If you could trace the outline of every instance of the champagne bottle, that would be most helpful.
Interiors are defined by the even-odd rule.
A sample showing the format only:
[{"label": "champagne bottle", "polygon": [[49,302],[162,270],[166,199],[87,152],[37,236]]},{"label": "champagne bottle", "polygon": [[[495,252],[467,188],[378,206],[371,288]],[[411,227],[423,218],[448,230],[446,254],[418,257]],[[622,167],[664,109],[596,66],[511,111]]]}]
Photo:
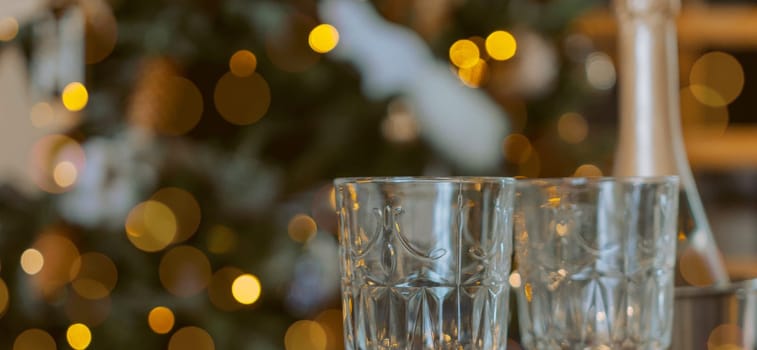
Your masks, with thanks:
[{"label": "champagne bottle", "polygon": [[615,176],[651,176],[678,175],[681,183],[678,232],[684,235],[686,239],[679,239],[678,252],[679,256],[688,249],[693,249],[707,266],[708,279],[715,284],[723,285],[728,283],[728,277],[721,257],[718,251],[689,165],[683,140],[680,112],[677,43],[675,18],[680,10],[680,0],[614,0],[615,11],[618,23],[620,127],[614,172]]}]

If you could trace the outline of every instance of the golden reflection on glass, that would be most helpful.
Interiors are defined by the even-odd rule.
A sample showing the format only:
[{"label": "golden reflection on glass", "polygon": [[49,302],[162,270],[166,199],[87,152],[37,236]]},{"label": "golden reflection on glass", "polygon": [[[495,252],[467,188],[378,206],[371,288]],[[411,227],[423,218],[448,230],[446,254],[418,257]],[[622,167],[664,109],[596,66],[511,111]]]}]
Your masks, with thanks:
[{"label": "golden reflection on glass", "polygon": [[149,200],[139,204],[132,209],[126,218],[125,229],[127,237],[132,244],[137,248],[146,252],[156,252],[165,248],[175,240],[178,225],[176,217],[171,209],[163,203],[153,200]]},{"label": "golden reflection on glass", "polygon": [[326,333],[319,323],[307,320],[300,320],[291,325],[286,332],[284,341],[286,350],[325,350],[327,343],[327,337]]},{"label": "golden reflection on glass", "polygon": [[235,298],[232,292],[232,283],[240,276],[245,273],[239,268],[227,266],[220,269],[214,273],[208,286],[208,296],[212,304],[219,309],[223,311],[234,311],[244,307]]},{"label": "golden reflection on glass", "polygon": [[254,303],[259,299],[262,290],[260,282],[256,276],[249,274],[243,274],[243,275],[236,277],[233,282],[231,288],[234,299],[238,302],[245,305],[250,305]]},{"label": "golden reflection on glass", "polygon": [[339,41],[339,33],[335,27],[329,24],[321,24],[312,29],[309,35],[308,42],[312,50],[319,53],[326,53],[334,49],[337,45]]},{"label": "golden reflection on glass", "polygon": [[118,279],[118,271],[114,262],[107,256],[103,254],[94,252],[90,252],[81,255],[73,264],[70,271],[72,282],[72,286],[75,292],[81,296],[88,299],[100,299],[108,296],[115,287]]},{"label": "golden reflection on glass", "polygon": [[15,340],[13,346],[13,350],[56,350],[57,348],[56,343],[52,336],[46,331],[39,329],[27,329],[18,335]]},{"label": "golden reflection on glass", "polygon": [[517,48],[517,43],[515,37],[508,31],[493,31],[486,39],[485,44],[486,50],[489,56],[494,59],[500,61],[504,61],[510,59],[516,54]]},{"label": "golden reflection on glass", "polygon": [[171,336],[168,346],[168,350],[185,350],[189,349],[196,350],[215,350],[215,345],[213,339],[207,331],[199,327],[189,326],[180,329]]},{"label": "golden reflection on glass", "polygon": [[696,99],[703,104],[713,107],[721,107],[729,104],[735,100],[741,93],[744,85],[744,74],[742,66],[736,58],[729,54],[724,52],[715,51],[702,55],[692,66],[689,77],[689,88]]},{"label": "golden reflection on glass", "polygon": [[189,246],[178,246],[166,252],[162,258],[159,267],[159,274],[160,280],[165,289],[174,295],[181,297],[188,297],[193,296],[199,293],[208,285],[211,275],[211,267],[207,257],[199,249]]},{"label": "golden reflection on glass", "polygon": [[15,18],[11,17],[0,18],[0,41],[10,41],[14,39],[17,35],[19,30],[19,23]]},{"label": "golden reflection on glass", "polygon": [[562,115],[558,120],[557,129],[559,137],[564,141],[571,144],[577,144],[583,142],[586,138],[588,134],[588,124],[586,120],[581,114],[570,112]]},{"label": "golden reflection on glass", "polygon": [[233,54],[229,61],[229,65],[231,73],[238,77],[247,77],[251,75],[255,72],[257,65],[257,58],[254,53],[248,50],[239,50]]},{"label": "golden reflection on glass", "polygon": [[217,83],[214,94],[214,100],[216,108],[220,115],[229,122],[236,125],[247,125],[255,123],[263,117],[267,112],[271,102],[271,92],[268,84],[262,76],[256,73],[248,77],[238,77],[230,73],[226,73]]},{"label": "golden reflection on glass", "polygon": [[452,44],[449,50],[449,56],[451,63],[452,63],[459,68],[471,68],[477,64],[478,64],[480,57],[480,52],[478,46],[473,41],[466,39],[461,39]]},{"label": "golden reflection on glass", "polygon": [[306,242],[315,236],[317,232],[317,225],[314,219],[308,215],[302,214],[298,214],[293,217],[289,222],[288,227],[288,233],[291,239],[297,242],[302,243]]},{"label": "golden reflection on glass", "polygon": [[169,208],[176,221],[176,233],[172,243],[180,243],[185,241],[192,237],[196,232],[200,224],[201,218],[201,209],[193,194],[183,189],[175,187],[167,187],[160,190],[151,196],[151,200],[162,203]]},{"label": "golden reflection on glass", "polygon": [[512,288],[520,288],[522,283],[522,279],[519,273],[519,272],[516,271],[511,273],[508,279],[509,283]]},{"label": "golden reflection on glass", "polygon": [[160,306],[154,308],[149,312],[148,317],[148,325],[152,331],[158,334],[166,334],[170,332],[173,328],[175,323],[175,317],[173,312],[169,308]]},{"label": "golden reflection on glass", "polygon": [[575,171],[573,175],[575,177],[600,177],[604,175],[600,168],[593,164],[583,164],[578,167]]},{"label": "golden reflection on glass", "polygon": [[66,334],[66,336],[68,343],[73,349],[77,350],[81,350],[85,349],[90,345],[92,337],[91,332],[87,326],[81,323],[77,323],[68,327]]}]

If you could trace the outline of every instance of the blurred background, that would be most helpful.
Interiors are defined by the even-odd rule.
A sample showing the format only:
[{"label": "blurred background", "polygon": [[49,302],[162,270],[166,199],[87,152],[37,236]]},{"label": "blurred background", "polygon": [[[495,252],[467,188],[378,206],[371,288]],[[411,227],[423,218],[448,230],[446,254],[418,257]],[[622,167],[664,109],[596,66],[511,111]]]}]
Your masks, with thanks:
[{"label": "blurred background", "polygon": [[[353,0],[0,0],[0,349],[239,349],[336,350],[342,346],[333,177],[349,176],[408,175],[499,175],[537,177],[610,174],[617,131],[615,21],[606,1],[593,0]],[[687,148],[716,236],[734,278],[757,277],[757,127],[757,7],[750,1],[690,1],[685,1],[679,20],[681,103]],[[690,284],[701,284],[695,272],[680,271]],[[681,261],[682,269],[700,269],[698,262]]]}]

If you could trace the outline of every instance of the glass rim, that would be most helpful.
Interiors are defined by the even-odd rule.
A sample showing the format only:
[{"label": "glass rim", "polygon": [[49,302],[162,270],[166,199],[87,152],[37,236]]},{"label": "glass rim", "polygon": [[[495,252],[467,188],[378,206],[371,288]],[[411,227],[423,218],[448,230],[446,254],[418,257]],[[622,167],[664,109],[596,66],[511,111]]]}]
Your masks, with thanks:
[{"label": "glass rim", "polygon": [[451,183],[470,184],[499,183],[514,184],[516,180],[512,177],[480,176],[380,176],[376,177],[340,177],[333,180],[335,186],[339,186],[349,184],[416,184],[420,183],[433,184]]},{"label": "glass rim", "polygon": [[521,184],[526,183],[564,184],[570,184],[577,185],[589,183],[610,183],[633,184],[655,184],[676,183],[680,183],[680,176],[676,175],[656,175],[654,176],[604,176],[566,177],[536,178],[516,178],[517,183]]}]

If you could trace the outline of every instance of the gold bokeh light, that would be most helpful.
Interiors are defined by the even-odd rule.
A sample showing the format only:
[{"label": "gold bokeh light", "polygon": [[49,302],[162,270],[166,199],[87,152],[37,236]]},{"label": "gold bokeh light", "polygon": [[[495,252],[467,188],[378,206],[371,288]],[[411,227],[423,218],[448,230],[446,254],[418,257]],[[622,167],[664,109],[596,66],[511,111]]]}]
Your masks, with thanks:
[{"label": "gold bokeh light", "polygon": [[149,312],[148,317],[148,325],[152,331],[158,334],[166,334],[170,332],[173,328],[175,323],[175,317],[173,312],[169,308],[160,306],[154,308]]},{"label": "gold bokeh light", "polygon": [[19,23],[15,18],[11,17],[0,18],[0,41],[10,41],[14,39],[17,35],[19,30]]},{"label": "gold bokeh light", "polygon": [[742,329],[738,325],[730,323],[726,323],[719,325],[712,330],[708,336],[707,343],[707,350],[744,350],[744,335]]},{"label": "gold bokeh light", "polygon": [[521,134],[509,134],[503,142],[503,148],[505,157],[509,162],[517,164],[523,164],[527,162],[533,153],[533,148],[527,137]]},{"label": "gold bokeh light", "polygon": [[29,275],[35,275],[40,272],[44,265],[44,258],[42,254],[37,249],[29,248],[22,253],[20,260],[20,264],[23,271]]},{"label": "gold bokeh light", "polygon": [[316,235],[317,231],[317,225],[314,219],[308,215],[302,214],[298,214],[293,217],[289,222],[288,227],[288,233],[291,239],[297,242],[302,243],[306,242],[311,239]]},{"label": "gold bokeh light", "polygon": [[70,271],[72,282],[72,286],[76,293],[85,298],[90,299],[100,299],[108,296],[115,287],[118,279],[118,272],[115,264],[108,256],[99,253],[92,252],[81,255],[74,263]]},{"label": "gold bokeh light", "polygon": [[583,142],[586,138],[588,134],[588,124],[586,120],[581,114],[570,112],[562,115],[558,120],[557,129],[559,137],[564,141],[571,144],[577,144]]},{"label": "gold bokeh light", "polygon": [[324,329],[326,336],[326,350],[340,350],[344,349],[343,330],[343,326],[342,313],[340,309],[327,309],[320,313],[314,320]]},{"label": "gold bokeh light", "polygon": [[32,276],[32,282],[37,287],[44,297],[50,299],[56,296],[62,287],[71,281],[69,273],[72,266],[79,256],[78,248],[65,235],[52,231],[40,235],[32,247],[42,255],[44,263],[39,271]]},{"label": "gold bokeh light", "polygon": [[294,323],[287,329],[284,342],[286,350],[326,350],[327,340],[327,336],[322,326],[317,322],[306,320],[302,320]]},{"label": "gold bokeh light", "polygon": [[172,243],[176,235],[178,226],[173,211],[167,206],[159,201],[149,200],[139,204],[132,209],[126,219],[125,228],[127,237],[134,246],[139,249],[146,252],[156,252],[162,250]]},{"label": "gold bokeh light", "polygon": [[39,188],[49,193],[58,194],[71,190],[78,179],[79,174],[83,172],[85,165],[85,152],[79,143],[70,137],[58,134],[51,134],[44,137],[37,141],[33,147],[30,162],[29,172],[32,179]]},{"label": "gold bokeh light", "polygon": [[240,303],[246,305],[250,305],[256,302],[259,298],[261,294],[261,284],[256,276],[249,274],[244,274],[234,279],[231,288],[233,297]]},{"label": "gold bokeh light", "polygon": [[225,254],[234,250],[237,244],[237,234],[230,228],[223,225],[215,225],[210,230],[207,237],[207,245],[208,251],[214,254]]},{"label": "gold bokeh light", "polygon": [[222,117],[229,122],[236,125],[247,125],[255,123],[263,117],[268,111],[271,101],[271,93],[269,85],[261,75],[255,73],[247,77],[238,77],[231,73],[226,73],[218,82],[215,88],[214,97],[215,105],[217,110]]},{"label": "gold bokeh light", "polygon": [[180,243],[185,241],[192,237],[196,232],[200,224],[201,218],[201,209],[195,197],[189,192],[183,189],[175,187],[168,187],[160,190],[151,196],[151,200],[162,203],[170,209],[176,220],[176,233],[172,243]]},{"label": "gold bokeh light", "polygon": [[694,134],[705,137],[715,138],[723,135],[728,127],[729,123],[729,115],[728,106],[712,106],[701,103],[694,95],[692,91],[688,86],[680,90],[680,109],[683,131],[687,134]]},{"label": "gold bokeh light", "polygon": [[742,66],[738,60],[730,54],[723,52],[716,51],[705,54],[695,61],[691,69],[689,77],[689,88],[698,101],[706,105],[713,107],[718,107],[727,105],[734,101],[741,93],[744,85],[744,72]]},{"label": "gold bokeh light", "polygon": [[7,289],[7,285],[0,277],[0,319],[5,314],[8,309],[10,302],[10,296],[8,288]]},{"label": "gold bokeh light", "polygon": [[213,339],[207,331],[198,327],[191,326],[180,329],[170,337],[168,346],[168,350],[186,350],[190,349],[195,350],[215,350],[215,345]]},{"label": "gold bokeh light", "polygon": [[257,58],[254,53],[248,50],[239,50],[233,54],[229,61],[229,65],[231,73],[238,77],[247,77],[251,75],[255,72],[257,65]]},{"label": "gold bokeh light", "polygon": [[312,50],[319,53],[326,53],[331,51],[338,45],[339,39],[339,32],[335,27],[329,24],[320,24],[311,30],[308,38],[308,42]]},{"label": "gold bokeh light", "polygon": [[578,167],[575,171],[573,175],[575,177],[600,177],[604,175],[600,168],[593,164],[583,164]]},{"label": "gold bokeh light", "polygon": [[495,60],[504,61],[510,59],[516,54],[517,48],[517,42],[514,36],[509,32],[499,30],[501,31],[495,31],[486,38],[485,45],[488,55]]},{"label": "gold bokeh light", "polygon": [[115,47],[118,36],[118,26],[109,1],[93,1],[78,1],[85,15],[86,22],[85,31],[85,38],[86,42],[85,49],[85,59],[87,64],[94,64],[102,61],[110,55]]},{"label": "gold bokeh light", "polygon": [[480,57],[480,51],[477,45],[473,41],[466,39],[461,39],[452,44],[449,50],[449,58],[452,63],[459,68],[471,68],[478,64]]},{"label": "gold bokeh light", "polygon": [[240,309],[243,305],[236,300],[232,292],[232,285],[235,280],[244,273],[241,269],[234,267],[227,266],[216,271],[213,275],[208,287],[208,296],[212,304],[219,309],[223,311],[232,311]]},{"label": "gold bokeh light", "polygon": [[199,249],[189,246],[178,246],[166,252],[162,258],[159,267],[159,274],[160,280],[165,289],[174,295],[181,297],[188,297],[193,296],[199,293],[208,285],[211,275],[211,268],[210,263],[207,258]]},{"label": "gold bokeh light", "polygon": [[56,350],[57,346],[53,337],[46,331],[39,329],[28,329],[16,336],[13,346],[13,350]]},{"label": "gold bokeh light", "polygon": [[76,350],[81,350],[86,349],[90,345],[92,338],[91,332],[89,328],[85,325],[81,323],[77,323],[68,327],[66,334],[67,341],[72,348]]},{"label": "gold bokeh light", "polygon": [[85,108],[88,103],[89,99],[89,94],[86,88],[82,83],[78,82],[72,82],[67,85],[63,90],[61,95],[61,99],[64,107],[70,111],[75,112],[79,111]]},{"label": "gold bokeh light", "polygon": [[473,66],[469,68],[460,68],[458,71],[458,78],[467,86],[474,88],[480,87],[485,81],[487,76],[488,70],[487,64],[483,59],[479,59],[478,63]]},{"label": "gold bokeh light", "polygon": [[78,171],[76,167],[73,162],[67,161],[61,161],[54,167],[53,174],[53,178],[55,183],[62,188],[66,188],[70,187],[75,184],[78,177]]},{"label": "gold bokeh light", "polygon": [[691,285],[701,287],[711,285],[713,282],[707,263],[704,258],[695,250],[689,247],[685,249],[680,256],[677,265],[684,280]]}]

